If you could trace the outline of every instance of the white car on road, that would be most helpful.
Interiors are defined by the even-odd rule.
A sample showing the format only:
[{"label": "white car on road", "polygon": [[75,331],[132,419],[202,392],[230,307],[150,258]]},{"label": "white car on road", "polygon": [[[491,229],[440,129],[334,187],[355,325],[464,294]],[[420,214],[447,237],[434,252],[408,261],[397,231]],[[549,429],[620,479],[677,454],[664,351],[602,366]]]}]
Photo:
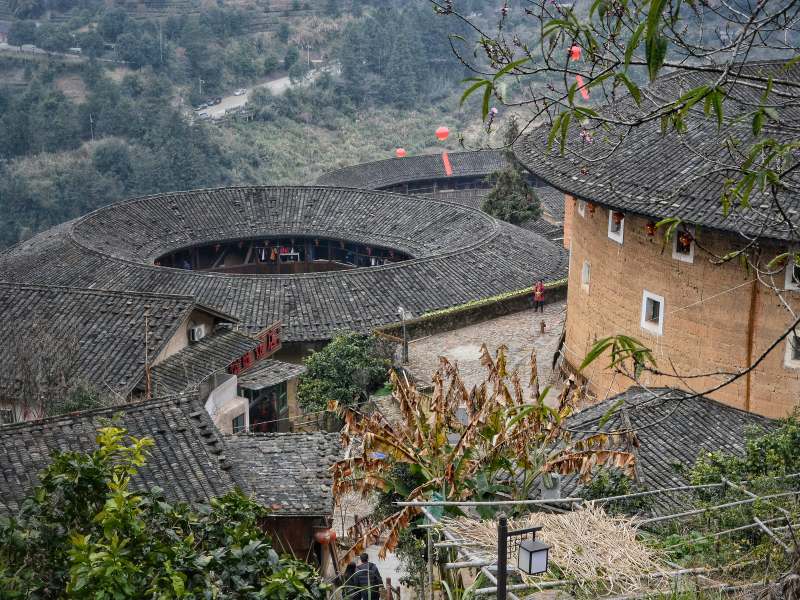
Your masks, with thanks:
[{"label": "white car on road", "polygon": [[247,89],[243,88],[241,88],[234,91],[234,96],[241,96],[246,94],[247,93]]}]

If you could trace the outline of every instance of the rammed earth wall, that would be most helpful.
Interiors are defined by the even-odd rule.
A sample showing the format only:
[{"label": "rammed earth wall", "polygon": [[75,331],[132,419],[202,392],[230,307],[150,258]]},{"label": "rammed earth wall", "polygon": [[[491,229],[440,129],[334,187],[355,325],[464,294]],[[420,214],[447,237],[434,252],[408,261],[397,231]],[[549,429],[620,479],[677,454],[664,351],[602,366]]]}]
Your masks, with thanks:
[{"label": "rammed earth wall", "polygon": [[[681,262],[673,257],[671,241],[664,245],[664,231],[658,230],[653,237],[647,235],[645,226],[651,219],[631,214],[625,214],[623,244],[608,238],[609,211],[603,206],[587,207],[582,217],[575,208],[575,200],[568,195],[566,205],[571,254],[569,274],[565,350],[566,360],[573,369],[579,365],[596,340],[613,334],[628,334],[651,348],[661,371],[676,371],[685,377],[714,372],[738,372],[762,354],[790,325],[792,317],[775,293],[763,285],[753,282],[753,274],[745,270],[735,261],[719,265],[711,264],[710,254],[696,246],[693,263]],[[800,370],[785,366],[786,341],[782,341],[751,374],[708,396],[730,405],[771,417],[787,416],[800,400]],[[585,370],[591,391],[601,397],[626,390],[633,382],[607,369],[608,359],[605,355]],[[641,327],[643,290],[664,297],[663,334],[657,335]],[[645,374],[642,382],[649,386],[670,386],[702,392],[722,383],[724,376],[685,379]],[[738,247],[732,234],[704,229],[697,234],[699,245],[720,256]],[[788,291],[783,296],[795,312],[800,311],[800,291]],[[583,261],[590,263],[589,285],[582,285]],[[766,256],[773,256],[786,250],[778,246],[762,249]],[[783,273],[774,282],[783,287]]]}]

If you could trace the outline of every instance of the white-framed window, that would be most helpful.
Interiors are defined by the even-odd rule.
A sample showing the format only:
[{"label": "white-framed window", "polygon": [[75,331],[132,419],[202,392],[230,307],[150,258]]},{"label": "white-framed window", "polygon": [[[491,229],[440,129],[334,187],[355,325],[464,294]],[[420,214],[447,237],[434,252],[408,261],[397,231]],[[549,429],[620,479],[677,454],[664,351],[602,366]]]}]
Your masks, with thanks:
[{"label": "white-framed window", "polygon": [[609,210],[608,227],[608,237],[620,244],[623,244],[624,228],[624,213],[617,211]]},{"label": "white-framed window", "polygon": [[588,260],[584,260],[582,267],[581,276],[581,286],[584,291],[588,292],[589,290],[591,274],[591,266]]},{"label": "white-framed window", "polygon": [[663,335],[663,328],[665,303],[663,297],[644,290],[643,294],[640,325],[644,329],[652,333],[659,335]]},{"label": "white-framed window", "polygon": [[245,414],[243,413],[232,419],[232,432],[235,434],[245,432],[246,427],[246,423]]},{"label": "white-framed window", "polygon": [[672,244],[672,257],[677,260],[689,263],[693,263],[695,248],[695,243],[694,239],[695,233],[695,228],[691,226],[680,228],[674,232]]},{"label": "white-framed window", "polygon": [[800,290],[800,268],[795,260],[796,254],[800,251],[796,249],[789,251],[789,255],[785,269],[785,289],[790,290]]},{"label": "white-framed window", "polygon": [[800,338],[792,331],[787,338],[784,364],[787,368],[800,369]]},{"label": "white-framed window", "polygon": [[580,199],[576,199],[576,203],[577,211],[580,215],[580,216],[585,217],[586,205],[586,201]]}]

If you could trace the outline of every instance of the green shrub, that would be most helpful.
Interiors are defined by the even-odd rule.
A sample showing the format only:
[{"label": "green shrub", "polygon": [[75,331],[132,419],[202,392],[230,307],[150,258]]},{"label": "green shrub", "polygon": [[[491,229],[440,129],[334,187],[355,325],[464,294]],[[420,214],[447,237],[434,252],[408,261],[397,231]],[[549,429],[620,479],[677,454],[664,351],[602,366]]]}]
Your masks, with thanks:
[{"label": "green shrub", "polygon": [[145,463],[152,440],[129,437],[124,429],[106,426],[98,431],[98,449],[91,453],[56,453],[50,466],[41,473],[40,482],[14,518],[0,520],[0,587],[2,598],[88,598],[99,599],[150,598],[215,598],[316,600],[324,598],[326,589],[316,572],[304,562],[278,555],[258,525],[268,511],[237,491],[212,501],[210,507],[168,503],[157,489],[142,493],[131,489],[131,479]]},{"label": "green shrub", "polygon": [[330,401],[335,401],[342,406],[350,406],[366,399],[367,395],[386,382],[388,370],[391,365],[391,349],[382,344],[374,337],[351,333],[337,335],[323,350],[313,353],[306,361],[307,372],[301,378],[298,388],[298,397],[300,405],[306,412],[324,411]]}]

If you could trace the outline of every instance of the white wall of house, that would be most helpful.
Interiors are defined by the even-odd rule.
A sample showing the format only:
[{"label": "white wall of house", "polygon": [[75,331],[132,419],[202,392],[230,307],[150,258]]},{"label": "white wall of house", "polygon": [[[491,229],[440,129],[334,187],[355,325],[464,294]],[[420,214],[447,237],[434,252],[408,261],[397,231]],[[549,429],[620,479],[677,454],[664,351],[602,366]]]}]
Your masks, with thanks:
[{"label": "white wall of house", "polygon": [[238,379],[236,375],[228,374],[215,376],[214,386],[205,401],[205,408],[220,432],[229,434],[233,432],[233,422],[235,418],[244,415],[244,430],[249,430],[249,409],[247,399],[237,395]]}]

